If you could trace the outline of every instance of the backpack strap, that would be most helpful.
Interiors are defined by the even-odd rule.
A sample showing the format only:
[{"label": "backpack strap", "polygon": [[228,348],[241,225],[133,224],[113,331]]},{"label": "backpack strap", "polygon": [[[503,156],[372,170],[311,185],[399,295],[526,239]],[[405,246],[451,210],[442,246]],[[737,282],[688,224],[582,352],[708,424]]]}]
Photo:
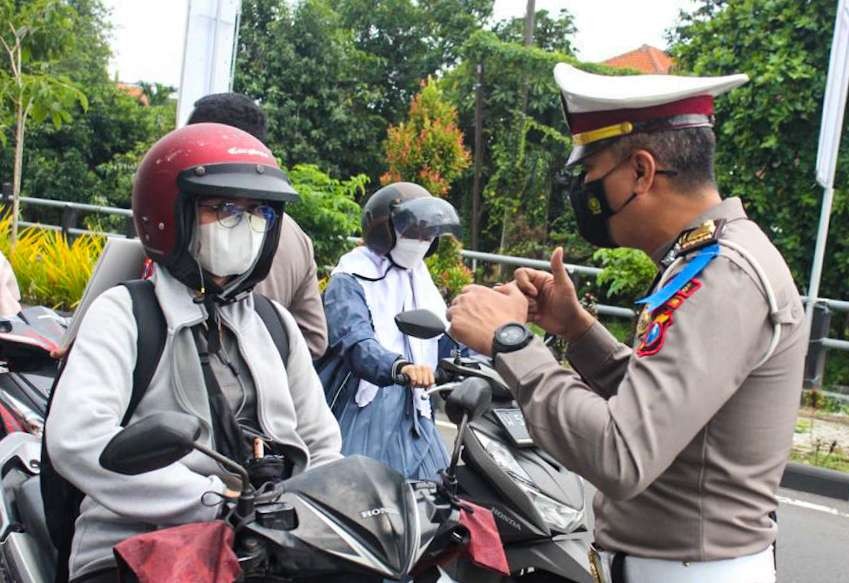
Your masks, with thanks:
[{"label": "backpack strap", "polygon": [[271,300],[265,296],[254,292],[255,305],[255,309],[267,328],[278,351],[284,364],[288,364],[290,351],[289,340],[287,330],[280,313]]},{"label": "backpack strap", "polygon": [[[126,426],[146,391],[161,358],[166,338],[167,327],[164,316],[155,295],[152,282],[144,280],[135,280],[122,283],[127,289],[131,297],[133,315],[137,325],[137,356],[133,374],[133,382],[131,398],[120,426]],[[46,427],[42,437],[40,487],[45,510],[45,518],[51,541],[57,550],[57,560],[55,578],[55,583],[66,583],[69,577],[69,563],[75,523],[84,494],[55,470],[46,447]],[[60,363],[48,399],[45,420],[50,411],[58,382],[61,377],[71,351],[73,343]]]},{"label": "backpack strap", "polygon": [[122,427],[127,425],[147,390],[161,358],[166,340],[167,326],[164,315],[155,294],[153,283],[149,280],[132,280],[120,284],[126,287],[131,297],[133,314],[137,327],[137,355],[136,364],[133,371],[133,380],[131,397],[123,418],[121,422]]}]

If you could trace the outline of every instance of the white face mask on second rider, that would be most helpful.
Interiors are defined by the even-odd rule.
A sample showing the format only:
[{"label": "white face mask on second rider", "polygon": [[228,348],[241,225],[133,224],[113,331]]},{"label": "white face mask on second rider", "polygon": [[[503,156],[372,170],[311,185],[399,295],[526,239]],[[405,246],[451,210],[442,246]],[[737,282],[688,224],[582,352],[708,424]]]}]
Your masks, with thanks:
[{"label": "white face mask on second rider", "polygon": [[[233,227],[225,227],[217,221],[198,225],[195,234],[194,248],[196,252],[196,257],[201,266],[208,272],[221,277],[239,275],[247,272],[254,264],[262,248],[265,235],[264,229],[257,232],[256,227],[252,228],[247,216],[243,216],[241,221]],[[253,221],[262,220],[254,217]]]},{"label": "white face mask on second rider", "polygon": [[426,240],[410,239],[399,237],[396,232],[396,241],[395,245],[389,254],[393,262],[399,266],[406,269],[410,269],[418,265],[424,258],[432,244],[432,240]]}]

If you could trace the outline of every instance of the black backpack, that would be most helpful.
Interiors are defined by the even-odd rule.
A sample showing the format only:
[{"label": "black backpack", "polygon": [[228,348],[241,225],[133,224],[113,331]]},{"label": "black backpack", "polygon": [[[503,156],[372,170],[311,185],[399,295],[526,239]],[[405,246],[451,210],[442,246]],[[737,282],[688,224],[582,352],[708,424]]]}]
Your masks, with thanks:
[{"label": "black backpack", "polygon": [[[121,422],[122,427],[128,423],[147,390],[161,358],[166,338],[166,322],[151,282],[146,280],[134,280],[120,284],[126,287],[131,297],[133,314],[137,325],[137,359],[133,372],[133,383],[131,397],[126,411]],[[85,495],[57,472],[50,459],[46,446],[46,430],[42,440],[40,470],[40,486],[47,526],[51,540],[57,551],[56,583],[67,583],[69,576],[69,561],[76,520],[79,514],[80,505]],[[280,314],[269,299],[259,294],[254,294],[256,311],[265,324],[284,363],[288,363],[289,349],[288,335]],[[66,358],[56,375],[48,400],[45,421],[49,413],[56,387],[63,371]]]}]

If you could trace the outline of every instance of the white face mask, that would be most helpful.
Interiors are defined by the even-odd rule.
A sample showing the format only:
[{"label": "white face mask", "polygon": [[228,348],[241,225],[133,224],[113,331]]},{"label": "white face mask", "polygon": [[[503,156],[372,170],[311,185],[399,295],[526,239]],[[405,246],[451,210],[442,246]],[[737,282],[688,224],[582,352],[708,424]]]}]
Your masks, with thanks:
[{"label": "white face mask", "polygon": [[230,228],[222,226],[218,221],[198,225],[195,234],[195,245],[196,257],[201,266],[207,271],[218,276],[223,276],[239,275],[247,272],[253,265],[262,249],[265,233],[256,231],[251,228],[250,222],[247,217],[243,217],[241,221],[234,227]]},{"label": "white face mask", "polygon": [[390,252],[391,259],[398,265],[406,269],[410,269],[418,265],[424,258],[432,243],[432,240],[421,241],[421,240],[397,237],[395,245]]}]

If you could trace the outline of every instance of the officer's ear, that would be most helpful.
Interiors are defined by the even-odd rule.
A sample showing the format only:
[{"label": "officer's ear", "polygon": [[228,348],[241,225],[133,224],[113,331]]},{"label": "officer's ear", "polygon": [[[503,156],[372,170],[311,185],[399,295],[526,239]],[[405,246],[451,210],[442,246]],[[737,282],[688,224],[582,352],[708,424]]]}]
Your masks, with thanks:
[{"label": "officer's ear", "polygon": [[649,192],[654,184],[657,165],[653,154],[647,150],[637,150],[632,154],[631,161],[636,178],[636,182],[634,186],[634,192],[639,195]]}]

